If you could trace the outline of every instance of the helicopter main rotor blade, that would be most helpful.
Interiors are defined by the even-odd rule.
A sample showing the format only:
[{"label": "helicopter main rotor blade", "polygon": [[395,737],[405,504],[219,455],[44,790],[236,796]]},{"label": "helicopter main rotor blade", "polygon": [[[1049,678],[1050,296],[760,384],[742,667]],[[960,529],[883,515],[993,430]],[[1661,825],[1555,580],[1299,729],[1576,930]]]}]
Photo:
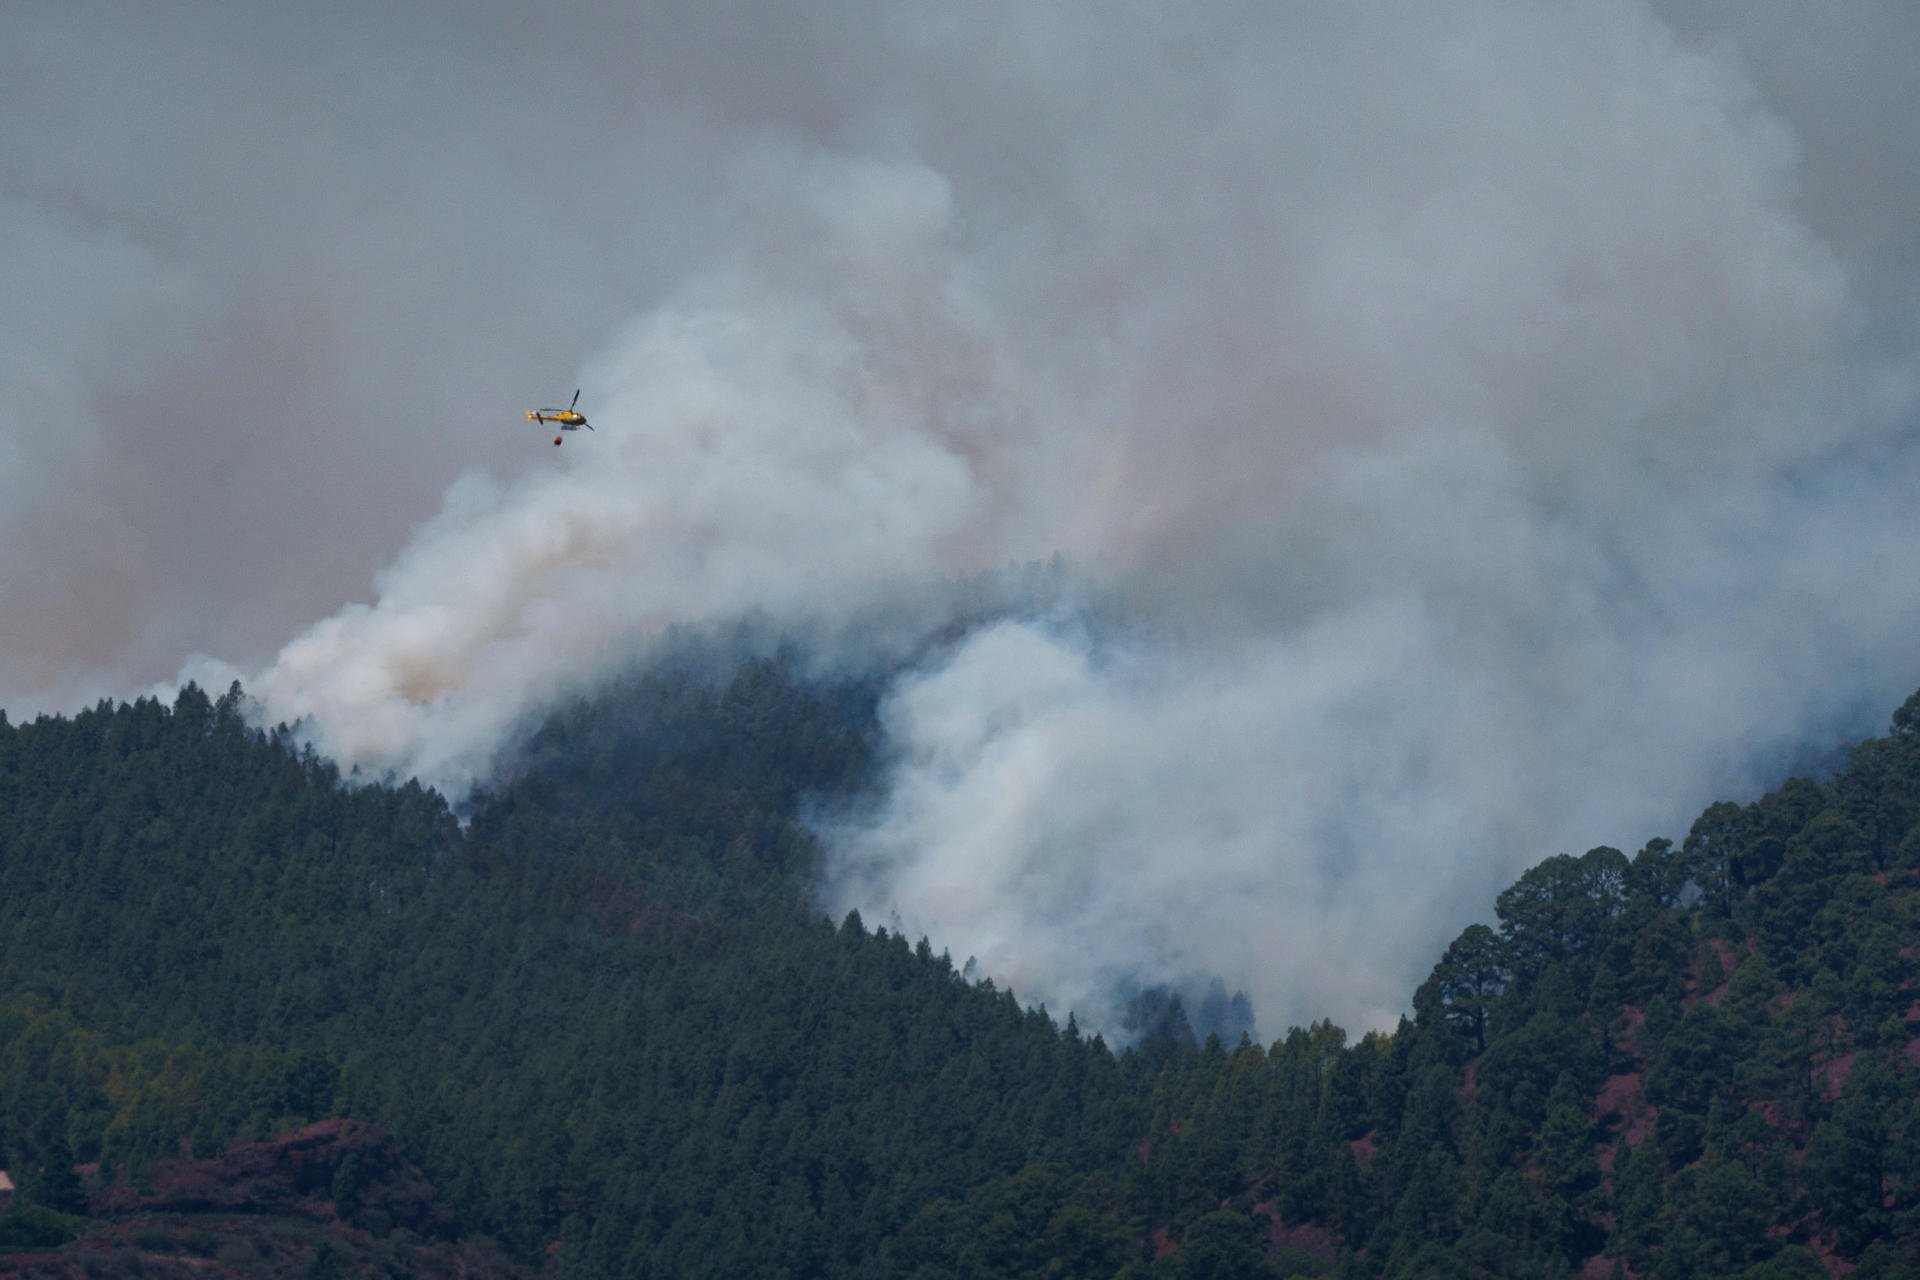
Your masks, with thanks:
[{"label": "helicopter main rotor blade", "polygon": [[580,389],[577,389],[569,405],[570,410],[577,406],[577,402],[580,394]]}]

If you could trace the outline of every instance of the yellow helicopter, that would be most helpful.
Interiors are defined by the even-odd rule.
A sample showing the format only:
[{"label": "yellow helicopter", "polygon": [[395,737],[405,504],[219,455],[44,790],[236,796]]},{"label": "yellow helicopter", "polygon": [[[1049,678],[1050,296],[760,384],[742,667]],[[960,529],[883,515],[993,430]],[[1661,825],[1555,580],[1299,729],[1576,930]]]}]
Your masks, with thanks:
[{"label": "yellow helicopter", "polygon": [[[527,422],[551,423],[559,427],[561,431],[573,431],[585,426],[590,431],[594,429],[583,414],[576,409],[581,390],[577,389],[568,407],[564,409],[545,408],[537,410],[531,409],[524,411]],[[562,436],[556,435],[552,443],[558,447],[562,442]]]}]

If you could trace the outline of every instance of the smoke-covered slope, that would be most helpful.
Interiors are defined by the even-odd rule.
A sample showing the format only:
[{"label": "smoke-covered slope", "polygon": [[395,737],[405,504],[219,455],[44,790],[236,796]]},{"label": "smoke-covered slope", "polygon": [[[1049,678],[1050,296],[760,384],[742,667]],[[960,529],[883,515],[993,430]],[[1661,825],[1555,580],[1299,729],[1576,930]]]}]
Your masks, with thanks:
[{"label": "smoke-covered slope", "polygon": [[[815,847],[796,806],[870,776],[873,690],[801,680],[779,659],[654,672],[555,718],[534,740],[525,769],[458,825],[437,796],[413,787],[341,787],[331,766],[244,728],[237,697],[117,706],[0,730],[0,989],[27,996],[9,1022],[0,1145],[35,1186],[67,1159],[98,1160],[132,1183],[180,1136],[206,1149],[329,1113],[385,1123],[467,1231],[486,1231],[568,1275],[1553,1276],[1772,1277],[1838,1273],[1898,1277],[1920,1241],[1920,1013],[1914,992],[1920,924],[1920,698],[1830,780],[1794,780],[1751,806],[1714,805],[1683,842],[1548,858],[1498,897],[1497,928],[1471,927],[1441,957],[1398,1030],[1354,1042],[1325,1022],[1261,1045],[1194,1044],[1175,1014],[1123,1055],[959,975],[946,957],[852,917],[836,928],[806,905]],[[102,1039],[46,1053],[49,999]],[[112,1049],[144,1035],[175,1046]]]}]

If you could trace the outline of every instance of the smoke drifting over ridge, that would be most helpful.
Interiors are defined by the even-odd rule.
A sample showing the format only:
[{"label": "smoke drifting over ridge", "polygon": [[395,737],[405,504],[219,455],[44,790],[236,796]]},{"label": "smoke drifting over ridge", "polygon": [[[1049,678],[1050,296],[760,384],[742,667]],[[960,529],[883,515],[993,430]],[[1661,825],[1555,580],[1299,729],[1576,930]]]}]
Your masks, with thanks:
[{"label": "smoke drifting over ridge", "polygon": [[[589,128],[563,118],[568,149],[603,152],[573,175],[631,220],[583,232],[552,212],[499,213],[444,144],[436,179],[470,243],[506,246],[570,225],[583,242],[530,272],[480,265],[453,296],[430,282],[449,263],[375,207],[377,262],[341,255],[397,297],[468,302],[436,320],[409,304],[393,341],[425,362],[435,324],[476,346],[473,290],[512,280],[549,321],[577,325],[540,276],[610,330],[624,288],[635,312],[579,371],[598,435],[501,451],[491,419],[401,450],[414,491],[438,484],[454,441],[485,437],[491,477],[468,474],[377,579],[375,597],[307,629],[268,662],[196,663],[188,674],[239,673],[273,719],[307,716],[326,750],[458,788],[485,774],[510,729],[560,691],[626,661],[665,625],[759,613],[816,640],[825,662],[861,662],[875,616],[930,627],[943,607],[930,581],[1057,553],[1125,624],[1099,627],[1052,598],[969,635],[895,684],[884,711],[894,768],[881,810],[831,829],[830,905],[921,932],[1055,1010],[1104,1023],[1115,981],[1215,974],[1250,991],[1264,1029],[1323,1014],[1361,1025],[1390,1020],[1445,940],[1521,867],[1549,853],[1670,833],[1711,797],[1751,787],[1766,752],[1874,728],[1920,673],[1911,496],[1920,477],[1912,383],[1911,240],[1865,203],[1803,189],[1812,139],[1837,133],[1814,55],[1721,23],[1715,6],[1408,4],[1142,8],[1100,20],[1036,6],[838,7],[741,26],[700,12],[578,23],[578,40],[533,36],[534,62],[606,89]],[[380,35],[426,84],[392,92],[423,143],[526,137],[536,108],[488,87],[517,51],[504,23]],[[88,324],[170,308],[229,331],[236,306],[194,256],[57,223],[44,188],[7,206],[109,279]],[[339,115],[327,158],[359,183],[404,170],[373,116]],[[1891,107],[1860,126],[1893,160],[1915,156]],[[342,24],[321,62],[349,68],[371,37]],[[259,242],[333,244],[323,209],[311,234],[275,224]],[[20,493],[46,504],[65,482],[46,460]],[[350,368],[373,344],[349,331],[328,349]],[[593,283],[594,252],[612,244],[613,285]],[[192,361],[182,332],[147,359]],[[0,440],[18,452],[38,440],[9,419]],[[109,339],[81,330],[61,348],[97,353]],[[470,134],[448,103],[479,94]],[[89,545],[50,560],[81,576]],[[16,369],[41,348],[4,342]],[[419,272],[387,256],[420,244]]]}]

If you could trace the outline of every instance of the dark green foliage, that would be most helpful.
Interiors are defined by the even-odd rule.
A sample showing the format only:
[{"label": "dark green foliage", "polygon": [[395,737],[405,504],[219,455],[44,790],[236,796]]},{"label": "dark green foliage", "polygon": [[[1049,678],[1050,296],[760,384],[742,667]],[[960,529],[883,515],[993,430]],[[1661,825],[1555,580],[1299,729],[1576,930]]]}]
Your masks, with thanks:
[{"label": "dark green foliage", "polygon": [[17,1203],[10,1211],[0,1217],[0,1253],[55,1248],[75,1238],[82,1224],[80,1220],[45,1208]]},{"label": "dark green foliage", "polygon": [[1518,882],[1500,894],[1495,905],[1506,943],[1505,956],[1517,984],[1524,987],[1539,979],[1550,967],[1559,967],[1581,982],[1590,979],[1592,967],[1599,963],[1611,938],[1613,922],[1625,907],[1629,862],[1618,850],[1601,846],[1576,859],[1569,855],[1553,856],[1524,874]]},{"label": "dark green foliage", "polygon": [[[857,803],[873,768],[874,685],[806,679],[779,655],[720,669],[683,658],[557,713],[533,733],[511,775],[457,820],[438,796],[415,785],[349,785],[286,733],[247,730],[237,690],[0,726],[0,1153],[26,1184],[0,1231],[29,1236],[87,1203],[76,1160],[137,1185],[184,1142],[197,1154],[335,1113],[381,1122],[422,1166],[459,1225],[572,1276],[1053,1276],[1570,1276],[1579,1271],[1708,1280],[1810,1276],[1830,1248],[1867,1279],[1906,1280],[1920,1240],[1920,1027],[1911,1021],[1920,933],[1920,694],[1832,780],[1794,780],[1752,805],[1713,805],[1683,842],[1548,858],[1498,897],[1497,926],[1471,925],[1446,949],[1397,1030],[1358,1039],[1324,1022],[1254,1045],[1249,1010],[1217,986],[1188,1009],[1170,989],[1135,991],[1131,1049],[1119,1055],[886,927],[823,920],[809,902],[817,852],[799,815],[811,805]],[[379,1233],[351,1160],[314,1191]],[[315,1250],[315,1275],[346,1264]]]},{"label": "dark green foliage", "polygon": [[1912,1087],[1903,1088],[1899,1073],[1877,1055],[1865,1054],[1855,1061],[1830,1115],[1815,1127],[1803,1170],[1809,1197],[1850,1253],[1886,1235],[1892,1224],[1885,1206],[1890,1158],[1895,1153],[1894,1128],[1912,1099]]},{"label": "dark green foliage", "polygon": [[1813,1252],[1802,1246],[1789,1246],[1763,1262],[1757,1263],[1738,1273],[1739,1280],[1827,1280],[1829,1273]]},{"label": "dark green foliage", "polygon": [[336,1167],[330,1186],[330,1196],[339,1215],[346,1220],[358,1214],[365,1174],[357,1154],[349,1153]]},{"label": "dark green foliage", "polygon": [[1778,1219],[1773,1193],[1738,1159],[1710,1159],[1683,1170],[1675,1177],[1666,1232],[1662,1270],[1685,1275],[1716,1275],[1739,1270],[1773,1250],[1767,1231]]},{"label": "dark green foliage", "polygon": [[1261,1243],[1256,1225],[1243,1214],[1230,1209],[1220,1209],[1202,1215],[1187,1228],[1169,1267],[1156,1269],[1156,1275],[1166,1273],[1187,1280],[1240,1280],[1261,1275],[1264,1270]]},{"label": "dark green foliage", "polygon": [[20,1189],[21,1198],[27,1203],[63,1215],[83,1215],[87,1208],[87,1197],[85,1187],[75,1172],[73,1152],[62,1132],[43,1149]]},{"label": "dark green foliage", "polygon": [[1665,1164],[1655,1143],[1644,1142],[1627,1148],[1623,1154],[1616,1150],[1613,1184],[1612,1206],[1616,1221],[1613,1244],[1616,1253],[1643,1269],[1652,1250],[1663,1238],[1662,1224],[1665,1216]]},{"label": "dark green foliage", "polygon": [[347,1274],[346,1266],[339,1253],[329,1242],[322,1240],[316,1245],[309,1264],[304,1273],[305,1280],[342,1280]]},{"label": "dark green foliage", "polygon": [[1862,1255],[1859,1268],[1854,1274],[1855,1280],[1920,1280],[1920,1255],[1905,1249],[1891,1241],[1882,1240],[1871,1243]]},{"label": "dark green foliage", "polygon": [[1512,978],[1509,944],[1485,924],[1469,926],[1448,948],[1426,984],[1414,996],[1414,1008],[1422,1023],[1436,1030],[1444,1028],[1458,1038],[1462,1053],[1476,1054],[1485,1051],[1488,1015]]}]

